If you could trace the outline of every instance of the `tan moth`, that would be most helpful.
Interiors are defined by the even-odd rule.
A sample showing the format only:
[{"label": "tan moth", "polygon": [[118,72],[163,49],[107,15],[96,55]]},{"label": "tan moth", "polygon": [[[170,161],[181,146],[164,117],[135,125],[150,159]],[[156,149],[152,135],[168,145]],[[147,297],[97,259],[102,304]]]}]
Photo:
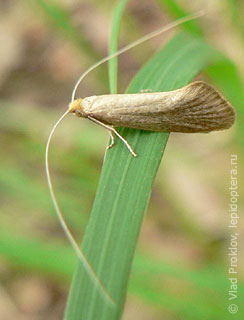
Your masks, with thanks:
[{"label": "tan moth", "polygon": [[80,83],[87,74],[103,63],[154,37],[183,23],[199,17],[204,14],[200,12],[180,19],[149,34],[119,50],[115,53],[104,58],[92,66],[80,76],[73,89],[71,101],[68,110],[64,113],[53,127],[47,141],[45,157],[46,173],[51,197],[58,217],[66,235],[84,268],[96,288],[107,303],[114,306],[115,302],[106,290],[80,247],[77,243],[67,225],[55,195],[50,174],[49,165],[49,148],[51,139],[57,127],[67,114],[73,113],[80,117],[86,118],[106,128],[110,134],[112,141],[108,148],[114,145],[114,135],[117,135],[126,145],[135,158],[137,155],[127,141],[118,133],[114,127],[119,126],[155,131],[166,132],[183,132],[187,133],[200,132],[210,132],[210,131],[227,129],[231,127],[235,120],[235,112],[233,108],[230,104],[219,92],[209,85],[201,81],[194,82],[191,84],[180,89],[168,92],[157,92],[130,94],[125,94],[93,96],[82,99],[75,99],[75,94]]},{"label": "tan moth", "polygon": [[[111,134],[115,134],[123,140],[133,155],[136,156],[130,145],[119,134],[112,126],[117,126],[162,132],[202,133],[231,128],[235,120],[235,110],[230,104],[216,89],[204,82],[200,81],[196,81],[180,89],[168,92],[139,93],[133,94],[115,94],[86,97],[88,98],[74,100],[69,107],[69,112],[74,113],[80,117],[87,118],[105,127]],[[110,147],[114,144],[114,139],[112,135],[112,143]]]}]

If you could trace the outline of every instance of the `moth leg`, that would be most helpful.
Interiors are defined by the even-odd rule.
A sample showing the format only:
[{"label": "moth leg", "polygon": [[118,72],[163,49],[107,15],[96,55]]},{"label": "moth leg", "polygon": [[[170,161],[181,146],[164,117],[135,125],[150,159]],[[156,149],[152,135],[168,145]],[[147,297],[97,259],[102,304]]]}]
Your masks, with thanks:
[{"label": "moth leg", "polygon": [[108,130],[109,136],[110,134],[111,142],[107,147],[107,149],[110,149],[114,144],[114,137],[113,132],[112,132]]},{"label": "moth leg", "polygon": [[112,142],[110,146],[107,147],[109,147],[113,146],[114,142],[114,137],[112,138],[111,134],[112,135],[114,134],[116,135],[122,140],[129,150],[134,157],[137,157],[137,155],[134,151],[133,149],[127,141],[127,140],[122,137],[116,130],[116,129],[109,125],[107,125],[100,121],[90,116],[88,116],[88,120],[89,119],[99,125],[107,129],[110,133],[110,135],[112,139]]}]

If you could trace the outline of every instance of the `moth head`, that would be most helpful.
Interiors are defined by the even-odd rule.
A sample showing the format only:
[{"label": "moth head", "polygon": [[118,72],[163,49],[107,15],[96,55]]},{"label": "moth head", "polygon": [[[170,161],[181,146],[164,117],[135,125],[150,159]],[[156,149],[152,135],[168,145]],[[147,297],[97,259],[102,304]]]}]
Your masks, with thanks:
[{"label": "moth head", "polygon": [[69,104],[69,112],[72,113],[73,113],[79,117],[83,117],[84,116],[83,113],[82,99],[80,98],[75,100]]}]

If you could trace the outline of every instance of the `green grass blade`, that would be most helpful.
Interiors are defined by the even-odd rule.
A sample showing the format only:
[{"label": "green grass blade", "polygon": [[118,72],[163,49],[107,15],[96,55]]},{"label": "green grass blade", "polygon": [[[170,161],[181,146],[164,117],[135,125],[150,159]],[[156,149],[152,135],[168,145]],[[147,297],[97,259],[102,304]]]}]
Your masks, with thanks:
[{"label": "green grass blade", "polygon": [[243,16],[243,12],[242,1],[234,0],[226,0],[226,5],[228,10],[227,10],[229,15],[231,15],[231,22],[237,29],[237,31],[239,31],[242,37],[242,40],[244,40],[244,29]]},{"label": "green grass blade", "polygon": [[[122,16],[122,15],[128,2],[128,0],[121,0],[118,4],[115,9],[113,23],[109,53],[110,56],[118,50],[119,33]],[[117,79],[118,61],[117,57],[113,57],[115,58],[110,59],[108,63],[109,69],[108,68],[109,74],[109,81],[110,93],[117,93]]]},{"label": "green grass blade", "polygon": [[[93,208],[84,239],[83,248],[101,280],[109,292],[118,303],[118,307],[114,310],[105,305],[98,293],[94,289],[80,265],[74,277],[65,319],[97,319],[99,314],[99,319],[119,319],[122,312],[131,264],[145,209],[149,200],[152,184],[162,157],[169,135],[165,133],[148,132],[123,128],[119,131],[131,144],[139,155],[137,159],[133,158],[121,141],[116,140],[116,144],[107,154],[101,176]],[[155,91],[163,91],[172,90],[183,86],[190,82],[204,66],[219,59],[219,54],[207,45],[203,40],[194,38],[186,34],[180,34],[172,39],[138,74],[130,85],[128,92],[139,92],[143,89],[151,89]]]},{"label": "green grass blade", "polygon": [[[53,30],[57,31],[60,35],[70,42],[73,46],[77,48],[79,52],[85,53],[90,62],[92,63],[98,60],[99,56],[96,50],[88,40],[85,33],[80,29],[73,23],[71,15],[62,4],[56,1],[36,0],[29,0],[29,2],[40,9],[44,16],[53,26],[52,31],[53,33]],[[102,74],[99,74],[102,80]]]},{"label": "green grass blade", "polygon": [[[86,33],[80,29],[73,23],[71,15],[62,4],[56,1],[50,0],[49,1],[43,0],[29,0],[30,3],[39,8],[40,8],[45,18],[49,20],[54,28],[53,27],[51,31],[53,32],[53,30],[57,31],[61,37],[70,42],[78,51],[84,57],[92,64],[101,58],[97,53],[97,51],[90,42],[87,38]],[[107,89],[104,85],[106,72],[105,68],[106,67],[102,66],[96,70],[96,81],[99,81],[102,88]]]},{"label": "green grass blade", "polygon": [[242,147],[242,151],[244,151],[244,142],[243,138],[244,126],[244,84],[239,74],[235,65],[227,58],[224,55],[221,60],[217,63],[208,67],[206,70],[207,75],[211,80],[213,84],[217,86],[226,97],[233,105],[237,111],[236,128],[237,128],[235,137],[238,144]]},{"label": "green grass blade", "polygon": [[[157,0],[157,1],[162,8],[167,10],[172,16],[172,17],[176,19],[189,15],[190,13],[185,10],[174,0]],[[198,24],[197,20],[193,20],[188,22],[181,26],[184,28],[184,29],[193,34],[198,36],[203,34],[202,30],[201,29]]]},{"label": "green grass blade", "polygon": [[[244,84],[240,76],[237,71],[237,69],[233,62],[225,56],[223,54],[222,56],[217,64],[211,65],[207,68],[206,72],[211,81],[226,97],[233,105],[236,108],[238,115],[236,123],[237,127],[236,138],[237,143],[242,147],[242,150],[244,150],[244,142],[242,138],[242,134],[244,129]],[[226,0],[226,4],[230,9],[227,13],[232,16],[233,24],[238,28],[240,32],[244,32],[243,22],[240,16],[240,2],[232,0]],[[179,18],[190,13],[185,10],[174,0],[158,0],[158,3],[164,8],[175,18]],[[198,20],[194,20],[186,23],[181,26],[193,34],[203,35],[203,29],[198,25]]]},{"label": "green grass blade", "polygon": [[32,272],[34,271],[38,273],[49,275],[54,279],[61,280],[62,282],[69,281],[73,272],[78,258],[71,252],[71,246],[51,243],[38,239],[28,238],[24,238],[19,234],[11,232],[7,232],[0,227],[0,252],[2,257],[6,258],[6,260],[11,261],[11,265],[15,265],[18,269],[28,270]]}]

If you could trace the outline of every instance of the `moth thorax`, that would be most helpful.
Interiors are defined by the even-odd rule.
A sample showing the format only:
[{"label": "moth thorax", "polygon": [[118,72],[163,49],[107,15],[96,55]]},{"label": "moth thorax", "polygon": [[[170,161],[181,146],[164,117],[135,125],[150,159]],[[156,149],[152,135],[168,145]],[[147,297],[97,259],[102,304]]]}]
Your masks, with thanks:
[{"label": "moth thorax", "polygon": [[85,117],[85,116],[82,103],[82,99],[80,98],[75,100],[69,104],[69,111],[70,113],[74,113],[78,116],[81,117]]}]

